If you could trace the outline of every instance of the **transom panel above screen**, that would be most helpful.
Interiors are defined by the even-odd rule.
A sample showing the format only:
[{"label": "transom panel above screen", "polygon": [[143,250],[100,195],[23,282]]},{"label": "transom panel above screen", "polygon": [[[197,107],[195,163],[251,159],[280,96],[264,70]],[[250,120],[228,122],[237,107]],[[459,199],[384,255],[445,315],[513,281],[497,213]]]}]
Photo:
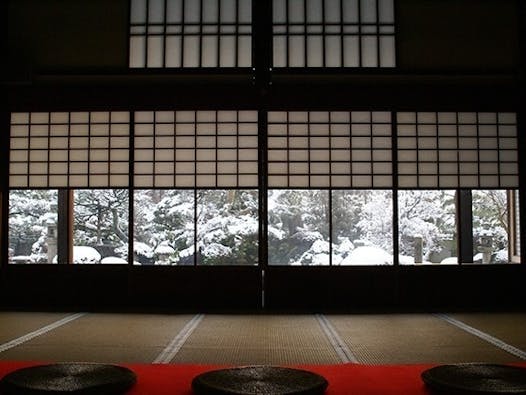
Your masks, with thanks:
[{"label": "transom panel above screen", "polygon": [[131,0],[130,47],[130,56],[129,63],[131,68],[151,68],[170,67],[174,68],[193,67],[250,67],[252,63],[252,0]]},{"label": "transom panel above screen", "polygon": [[270,188],[291,187],[378,188],[393,187],[391,112],[352,112],[270,112],[268,124],[268,184]]},{"label": "transom panel above screen", "polygon": [[398,134],[397,140],[398,148],[398,183],[401,188],[517,188],[519,183],[517,125],[515,113],[480,112],[401,112],[397,114]]},{"label": "transom panel above screen", "polygon": [[11,188],[111,187],[126,187],[129,183],[129,112],[24,112],[11,114],[9,183]]},{"label": "transom panel above screen", "polygon": [[273,67],[396,67],[394,0],[273,0]]},{"label": "transom panel above screen", "polygon": [[135,122],[134,183],[136,187],[247,187],[252,188],[258,186],[258,134],[257,111],[158,111],[154,112],[135,112]]}]

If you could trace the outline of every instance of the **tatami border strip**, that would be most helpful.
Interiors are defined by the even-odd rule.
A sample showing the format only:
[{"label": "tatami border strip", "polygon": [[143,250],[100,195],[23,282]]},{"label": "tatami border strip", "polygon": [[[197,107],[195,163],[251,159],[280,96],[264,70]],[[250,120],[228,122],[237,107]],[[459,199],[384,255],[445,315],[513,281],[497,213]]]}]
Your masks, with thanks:
[{"label": "tatami border strip", "polygon": [[343,363],[358,363],[357,359],[352,352],[341,338],[334,327],[326,317],[322,314],[316,314],[316,318],[320,325],[323,331],[329,340],[331,344]]},{"label": "tatami border strip", "polygon": [[46,333],[81,317],[87,314],[85,313],[75,313],[77,314],[70,315],[59,320],[27,334],[25,335],[0,345],[0,352],[4,352],[10,349],[22,344]]},{"label": "tatami border strip", "polygon": [[526,360],[526,352],[515,347],[509,344],[482,331],[464,323],[456,319],[445,314],[437,314],[434,315],[449,323],[465,331],[482,339],[511,354],[523,360]]},{"label": "tatami border strip", "polygon": [[204,317],[204,314],[197,314],[187,323],[175,337],[165,348],[154,360],[153,363],[166,364],[172,360],[182,347],[188,338],[197,327],[200,323]]}]

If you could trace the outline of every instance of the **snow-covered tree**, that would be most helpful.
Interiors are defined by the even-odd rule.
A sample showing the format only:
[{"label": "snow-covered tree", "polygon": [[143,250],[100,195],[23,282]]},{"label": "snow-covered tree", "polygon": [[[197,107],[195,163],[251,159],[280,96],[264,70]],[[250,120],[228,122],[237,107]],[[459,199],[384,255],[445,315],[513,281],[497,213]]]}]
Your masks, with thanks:
[{"label": "snow-covered tree", "polygon": [[401,255],[413,256],[414,252],[414,237],[422,237],[423,243],[423,251],[424,259],[429,259],[432,253],[438,254],[443,250],[445,241],[456,241],[456,216],[455,191],[442,190],[430,191],[432,190],[421,191],[407,190],[409,191],[398,191],[399,219],[399,246]]},{"label": "snow-covered tree", "polygon": [[12,256],[29,256],[30,261],[34,263],[48,262],[47,251],[47,239],[48,226],[51,222],[56,223],[57,219],[57,190],[11,190],[9,196],[9,246],[12,251]]},{"label": "snow-covered tree", "polygon": [[[324,254],[320,241],[329,243],[329,196],[328,191],[318,190],[275,190],[269,192],[269,250],[269,262],[276,264],[313,264],[313,262],[325,262],[323,258],[316,258],[317,251]],[[308,252],[314,245],[314,251]],[[307,259],[308,253],[312,258]]]},{"label": "snow-covered tree", "polygon": [[257,264],[258,254],[258,192],[254,190],[200,190],[197,195],[197,231],[198,263],[206,265],[226,265],[230,264],[251,265]]},{"label": "snow-covered tree", "polygon": [[[181,252],[193,247],[194,231],[194,192],[190,190],[137,190],[134,195],[134,212],[135,216],[134,229],[134,246],[143,246],[139,248],[134,248],[137,260],[141,263],[174,264],[181,264]],[[168,254],[168,248],[174,251]],[[160,248],[161,244],[164,248]]]},{"label": "snow-covered tree", "polygon": [[473,227],[474,255],[478,255],[478,248],[481,235],[491,235],[493,244],[492,248],[494,252],[492,262],[499,263],[505,263],[509,261],[508,252],[509,227],[508,220],[508,203],[507,192],[504,190],[472,190],[473,212]]},{"label": "snow-covered tree", "polygon": [[109,189],[105,190],[74,190],[74,246],[88,246],[95,247],[103,257],[116,253],[122,258],[126,259],[127,255],[128,235],[128,214],[129,210],[128,197],[128,191],[124,189]]},{"label": "snow-covered tree", "polygon": [[[258,193],[254,190],[199,190],[196,197],[193,190],[152,190],[152,191],[135,191],[135,245],[141,246],[140,251],[134,248],[139,263],[151,262],[157,264],[182,265],[193,264],[195,257],[198,264],[211,265],[244,264],[256,264],[258,257]],[[197,243],[197,258],[195,251],[195,243]]]}]

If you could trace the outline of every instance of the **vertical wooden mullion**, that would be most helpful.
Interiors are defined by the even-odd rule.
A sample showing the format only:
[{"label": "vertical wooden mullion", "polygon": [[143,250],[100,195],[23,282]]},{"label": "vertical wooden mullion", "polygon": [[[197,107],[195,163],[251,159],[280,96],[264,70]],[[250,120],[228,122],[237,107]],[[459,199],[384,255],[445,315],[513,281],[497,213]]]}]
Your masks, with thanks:
[{"label": "vertical wooden mullion", "polygon": [[415,129],[416,151],[416,185],[419,190],[420,186],[420,162],[421,156],[419,148],[419,124],[420,126],[419,117],[419,113],[417,110],[415,113]]},{"label": "vertical wooden mullion", "polygon": [[240,8],[239,1],[241,0],[235,0],[235,31],[234,35],[235,39],[235,47],[234,54],[235,58],[234,62],[234,66],[237,67],[239,66],[239,42],[240,38],[239,27],[240,20],[239,15],[239,6]]},{"label": "vertical wooden mullion", "polygon": [[[501,157],[502,157],[500,148],[496,148],[497,156],[497,164],[498,184],[499,188],[502,187],[502,183],[501,164]],[[497,147],[500,147],[500,129],[499,114],[497,111],[495,114],[496,118],[496,122],[495,124]]]},{"label": "vertical wooden mullion", "polygon": [[308,15],[307,10],[307,0],[303,0],[303,26],[304,48],[304,52],[303,67],[308,67],[308,36],[307,29],[308,25],[307,20]]},{"label": "vertical wooden mullion", "polygon": [[307,187],[310,191],[312,186],[311,183],[311,153],[313,148],[311,146],[311,126],[310,111],[307,111],[307,145],[308,145],[307,149],[308,155],[307,159],[308,167],[307,175],[308,179]]},{"label": "vertical wooden mullion", "polygon": [[330,111],[328,111],[328,143],[329,155],[328,162],[329,170],[328,174],[329,180],[329,233],[329,266],[333,266],[333,214],[333,205],[332,198],[333,194],[332,181],[332,135],[332,115]]},{"label": "vertical wooden mullion", "polygon": [[353,148],[352,131],[352,127],[353,123],[352,120],[353,114],[352,116],[352,111],[348,111],[349,115],[349,148],[350,146],[349,153],[349,172],[350,170],[349,177],[349,184],[352,189],[353,186]]},{"label": "vertical wooden mullion", "polygon": [[221,8],[222,0],[217,0],[217,23],[216,30],[217,28],[216,43],[216,65],[218,68],[221,67],[221,61],[220,63],[221,53],[220,49],[221,39]]},{"label": "vertical wooden mullion", "polygon": [[344,31],[345,27],[344,18],[344,5],[343,7],[344,0],[339,0],[339,5],[340,5],[339,9],[340,13],[340,58],[340,67],[345,67],[345,36]]},{"label": "vertical wooden mullion", "polygon": [[457,191],[457,225],[458,243],[457,247],[459,259],[458,262],[460,264],[473,262],[473,237],[472,193],[471,189],[459,189]]},{"label": "vertical wooden mullion", "polygon": [[327,21],[326,23],[325,6],[325,0],[321,0],[322,24],[322,67],[326,67],[327,53],[327,47],[328,47],[326,31],[326,27]]},{"label": "vertical wooden mullion", "polygon": [[145,0],[146,2],[146,6],[145,10],[146,14],[145,19],[145,34],[144,53],[144,67],[148,69],[148,52],[149,32],[149,12],[150,0]]},{"label": "vertical wooden mullion", "polygon": [[290,27],[289,14],[289,0],[284,0],[285,2],[285,25],[286,29],[285,34],[286,39],[285,44],[285,48],[286,62],[285,67],[290,67],[290,44],[289,46],[290,38],[290,30],[289,25]]},{"label": "vertical wooden mullion", "polygon": [[375,34],[376,38],[376,42],[377,62],[376,67],[381,67],[381,62],[380,41],[380,12],[379,7],[380,5],[379,0],[375,0],[376,4],[376,22],[375,20],[376,32]]},{"label": "vertical wooden mullion", "polygon": [[181,33],[180,54],[180,67],[183,68],[184,66],[184,57],[185,35],[185,29],[186,25],[185,16],[185,0],[181,0],[181,30],[180,35]]},{"label": "vertical wooden mullion", "polygon": [[91,159],[90,161],[91,155],[90,156],[91,150],[91,137],[92,139],[91,132],[91,112],[88,112],[88,126],[87,124],[88,132],[88,136],[87,157],[87,175],[86,173],[87,181],[87,185],[88,189],[91,185],[90,184],[90,171]]},{"label": "vertical wooden mullion", "polygon": [[459,119],[459,113],[455,112],[456,119],[456,123],[455,127],[456,131],[456,146],[457,168],[457,187],[461,189],[462,182],[460,152],[460,140]]},{"label": "vertical wooden mullion", "polygon": [[259,157],[258,162],[258,214],[259,218],[258,229],[258,236],[259,244],[258,253],[259,265],[261,269],[262,279],[261,284],[263,292],[262,295],[262,308],[265,304],[264,296],[265,282],[265,270],[268,266],[268,177],[268,111],[261,109],[258,112],[258,153]]},{"label": "vertical wooden mullion", "polygon": [[392,148],[392,203],[393,207],[392,218],[392,227],[393,235],[392,233],[393,251],[393,266],[399,266],[399,231],[398,192],[399,188],[398,151],[398,120],[396,111],[391,111],[391,134],[392,138],[391,142]]},{"label": "vertical wooden mullion", "polygon": [[199,0],[199,24],[198,43],[199,41],[198,48],[198,67],[202,67],[203,63],[203,29],[204,17],[203,4],[203,0]]},{"label": "vertical wooden mullion", "polygon": [[200,257],[198,241],[198,211],[197,207],[198,201],[198,195],[197,182],[198,176],[197,145],[197,111],[193,111],[194,115],[194,267],[201,263],[200,261]]},{"label": "vertical wooden mullion", "polygon": [[[219,186],[219,174],[218,169],[219,165],[218,154],[218,146],[219,142],[218,129],[218,111],[216,110],[212,113],[214,113],[215,124],[214,125],[215,142],[214,147],[214,155],[215,161],[214,165],[215,173],[214,175],[215,179],[215,187],[218,188]],[[238,125],[239,120],[238,117],[238,111],[236,111],[236,124]]]},{"label": "vertical wooden mullion", "polygon": [[133,267],[134,259],[134,226],[135,222],[134,201],[134,178],[135,156],[135,112],[130,110],[129,115],[129,166],[128,171],[129,175],[128,178],[129,212],[128,241],[128,265]]},{"label": "vertical wooden mullion", "polygon": [[363,67],[363,63],[362,42],[362,28],[361,7],[361,1],[363,0],[357,0],[357,4],[358,10],[357,8],[358,26],[358,48],[359,64],[358,62],[359,67]]},{"label": "vertical wooden mullion", "polygon": [[252,5],[252,24],[253,28],[252,33],[252,54],[253,82],[258,88],[259,95],[263,98],[267,93],[270,84],[273,52],[272,47],[273,36],[272,13],[272,1],[267,1],[253,0]]},{"label": "vertical wooden mullion", "polygon": [[479,112],[476,112],[476,125],[476,142],[477,162],[477,188],[480,188],[481,184],[481,173],[480,175],[481,168],[480,164],[481,160],[480,158],[481,154],[480,149],[480,133],[479,124],[480,126],[479,117]]},{"label": "vertical wooden mullion", "polygon": [[169,0],[163,0],[163,36],[162,55],[161,53],[162,59],[162,67],[166,69],[166,63],[167,41],[167,16],[168,8],[167,4]]}]

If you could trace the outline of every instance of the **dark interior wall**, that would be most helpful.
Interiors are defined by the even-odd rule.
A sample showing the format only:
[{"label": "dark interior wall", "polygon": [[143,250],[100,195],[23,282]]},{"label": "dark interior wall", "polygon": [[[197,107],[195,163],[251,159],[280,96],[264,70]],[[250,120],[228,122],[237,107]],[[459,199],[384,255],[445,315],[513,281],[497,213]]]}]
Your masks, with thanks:
[{"label": "dark interior wall", "polygon": [[519,62],[518,5],[515,0],[398,0],[397,21],[398,68],[405,70],[430,70],[495,71],[505,71],[517,69]]},{"label": "dark interior wall", "polygon": [[[397,24],[398,68],[403,71],[453,70],[494,71],[499,70],[506,71],[515,69],[519,58],[517,0],[395,0],[397,5]],[[128,24],[129,0],[9,0],[9,30],[10,70],[16,74],[48,70],[127,69]]]},{"label": "dark interior wall", "polygon": [[44,71],[68,71],[72,69],[115,69],[127,67],[128,26],[129,0],[9,0],[9,27],[8,31],[9,65],[10,72],[19,76],[28,73]]}]

